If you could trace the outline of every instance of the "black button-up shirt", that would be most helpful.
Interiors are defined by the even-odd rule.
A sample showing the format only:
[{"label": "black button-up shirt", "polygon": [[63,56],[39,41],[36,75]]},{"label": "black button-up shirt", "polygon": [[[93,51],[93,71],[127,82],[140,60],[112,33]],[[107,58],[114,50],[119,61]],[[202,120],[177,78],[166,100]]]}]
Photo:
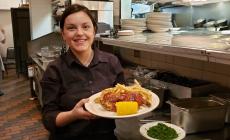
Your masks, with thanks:
[{"label": "black button-up shirt", "polygon": [[43,109],[42,107],[43,118],[43,122],[45,126],[53,135],[68,136],[87,135],[90,133],[102,133],[106,131],[112,131],[115,127],[114,120],[102,118],[93,120],[78,120],[66,126],[62,127],[56,127],[55,121],[57,114],[63,111],[68,111],[72,109],[78,101],[84,98],[87,98],[96,93],[106,88],[113,87],[117,83],[124,83],[124,77],[122,68],[118,59],[112,54],[100,51],[98,48],[94,48],[94,56],[92,61],[88,67],[83,66],[80,62],[73,54],[70,50],[56,60],[50,63],[47,68],[45,72],[41,81],[42,89]]}]

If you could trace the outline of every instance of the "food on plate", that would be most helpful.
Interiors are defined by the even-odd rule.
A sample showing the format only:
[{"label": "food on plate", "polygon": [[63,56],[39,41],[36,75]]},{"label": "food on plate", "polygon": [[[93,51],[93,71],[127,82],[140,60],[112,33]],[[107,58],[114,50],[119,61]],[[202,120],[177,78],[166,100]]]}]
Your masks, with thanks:
[{"label": "food on plate", "polygon": [[147,135],[155,139],[162,140],[172,140],[178,137],[178,135],[176,131],[177,130],[175,130],[172,128],[163,123],[158,123],[157,125],[150,127],[147,131]]},{"label": "food on plate", "polygon": [[115,103],[117,115],[128,115],[137,113],[138,109],[138,103],[134,101],[124,101],[120,102],[116,102],[116,105]]},{"label": "food on plate", "polygon": [[95,99],[95,103],[98,103],[102,105],[105,110],[116,112],[116,102],[131,101],[137,102],[138,106],[138,108],[141,106],[145,106],[150,107],[151,105],[151,101],[152,97],[150,91],[149,90],[144,88],[135,80],[133,85],[129,86],[121,85],[123,84],[118,84],[114,87],[112,88],[108,88],[101,91],[101,95],[97,98]]}]

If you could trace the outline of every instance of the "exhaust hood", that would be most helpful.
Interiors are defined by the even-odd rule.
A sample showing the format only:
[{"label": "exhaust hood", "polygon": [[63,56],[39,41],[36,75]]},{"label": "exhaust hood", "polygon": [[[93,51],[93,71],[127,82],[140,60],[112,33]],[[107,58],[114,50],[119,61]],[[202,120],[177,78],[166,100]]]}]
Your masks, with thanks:
[{"label": "exhaust hood", "polygon": [[230,0],[178,0],[174,2],[171,4],[180,5],[195,6],[203,5],[208,4],[221,2],[228,1]]},{"label": "exhaust hood", "polygon": [[206,4],[215,3],[227,1],[230,1],[230,0],[132,0],[133,3],[140,3],[144,4],[151,5],[155,3],[165,4],[166,3],[172,3],[172,5],[182,5],[189,6],[202,5]]}]

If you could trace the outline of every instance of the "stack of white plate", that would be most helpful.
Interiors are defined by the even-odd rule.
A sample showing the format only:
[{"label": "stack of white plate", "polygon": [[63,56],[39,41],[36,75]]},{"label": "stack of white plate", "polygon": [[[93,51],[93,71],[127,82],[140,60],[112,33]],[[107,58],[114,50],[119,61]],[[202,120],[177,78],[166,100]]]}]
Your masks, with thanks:
[{"label": "stack of white plate", "polygon": [[134,31],[132,30],[120,30],[122,31],[118,31],[118,35],[121,36],[127,36],[134,35]]},{"label": "stack of white plate", "polygon": [[165,32],[169,31],[169,29],[173,27],[171,19],[172,19],[172,17],[171,13],[154,12],[153,12],[152,13],[148,13],[146,21],[148,23],[146,24],[148,29],[154,32]]},{"label": "stack of white plate", "polygon": [[124,30],[133,30],[135,32],[142,32],[147,29],[146,24],[146,19],[144,18],[137,18],[135,19],[121,19],[121,29]]}]

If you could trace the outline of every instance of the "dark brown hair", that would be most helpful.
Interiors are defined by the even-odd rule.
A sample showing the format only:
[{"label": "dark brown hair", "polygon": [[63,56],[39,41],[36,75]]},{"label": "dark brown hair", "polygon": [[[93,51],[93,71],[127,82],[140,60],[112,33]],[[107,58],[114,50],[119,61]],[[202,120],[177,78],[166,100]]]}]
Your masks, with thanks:
[{"label": "dark brown hair", "polygon": [[97,32],[97,24],[95,20],[91,14],[90,10],[86,7],[82,5],[78,4],[74,4],[72,5],[65,9],[65,10],[62,15],[60,22],[60,27],[62,31],[64,27],[64,25],[65,19],[70,15],[74,13],[82,11],[83,12],[87,14],[90,18],[92,22],[94,27],[95,33]]}]

